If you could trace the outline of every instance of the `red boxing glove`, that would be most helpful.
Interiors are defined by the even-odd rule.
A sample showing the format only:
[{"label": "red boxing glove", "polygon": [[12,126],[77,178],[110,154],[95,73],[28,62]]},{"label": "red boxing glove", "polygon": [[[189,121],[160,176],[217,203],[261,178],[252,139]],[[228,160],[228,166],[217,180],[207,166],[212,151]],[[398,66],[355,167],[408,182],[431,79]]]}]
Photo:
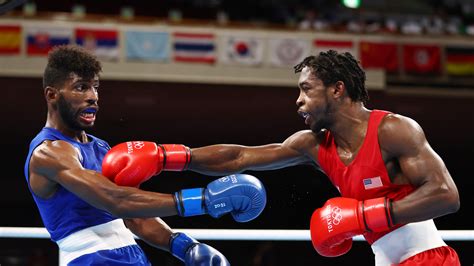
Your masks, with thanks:
[{"label": "red boxing glove", "polygon": [[323,207],[316,210],[311,217],[310,229],[313,246],[320,255],[328,257],[333,257],[342,255],[348,252],[352,245],[352,237],[368,232],[380,232],[388,230],[394,226],[391,217],[391,201],[384,197],[362,201],[358,201],[354,199],[338,197],[328,200]]},{"label": "red boxing glove", "polygon": [[185,170],[191,158],[190,153],[190,149],[182,145],[170,144],[160,145],[153,142],[139,141],[131,141],[116,145],[107,152],[102,162],[102,174],[107,177],[118,185],[138,187],[142,183],[146,181],[155,175],[159,174],[162,170],[179,171]]}]

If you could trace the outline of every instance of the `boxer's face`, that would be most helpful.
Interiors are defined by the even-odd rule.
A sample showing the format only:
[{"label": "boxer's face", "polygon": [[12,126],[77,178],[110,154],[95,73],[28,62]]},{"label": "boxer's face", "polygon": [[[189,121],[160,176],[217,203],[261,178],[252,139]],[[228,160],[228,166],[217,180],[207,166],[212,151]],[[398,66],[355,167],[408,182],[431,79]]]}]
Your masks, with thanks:
[{"label": "boxer's face", "polygon": [[99,79],[97,75],[93,78],[89,80],[86,80],[72,72],[69,79],[65,82],[63,87],[59,91],[57,103],[57,109],[62,120],[66,126],[74,130],[84,130],[90,128],[94,125],[98,108],[98,95]]},{"label": "boxer's face", "polygon": [[331,115],[333,109],[328,97],[327,90],[322,81],[314,75],[309,67],[304,67],[301,72],[298,83],[300,91],[299,96],[296,102],[298,108],[298,112],[305,120],[305,124],[307,124],[313,132],[319,132],[321,129],[330,127]]}]

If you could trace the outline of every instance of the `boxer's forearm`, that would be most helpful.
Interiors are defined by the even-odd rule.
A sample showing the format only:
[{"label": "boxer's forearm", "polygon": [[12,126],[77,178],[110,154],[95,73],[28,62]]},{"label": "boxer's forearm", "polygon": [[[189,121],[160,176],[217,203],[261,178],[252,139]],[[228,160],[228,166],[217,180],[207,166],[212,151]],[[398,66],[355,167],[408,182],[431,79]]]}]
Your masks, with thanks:
[{"label": "boxer's forearm", "polygon": [[177,213],[175,202],[172,194],[165,194],[141,190],[135,187],[119,186],[111,182],[95,171],[81,169],[77,169],[72,171],[63,171],[58,174],[58,183],[71,192],[94,207],[104,210],[118,217],[127,218],[162,217],[176,215]]},{"label": "boxer's forearm", "polygon": [[218,145],[214,145],[192,149],[191,153],[192,157],[187,169],[207,175],[224,175],[241,172],[241,171],[245,170],[245,163],[241,160],[244,147],[239,145],[222,144]]},{"label": "boxer's forearm", "polygon": [[455,212],[459,209],[459,196],[455,186],[449,186],[445,184],[440,184],[433,182],[427,182],[418,188],[412,193],[401,200],[392,202],[392,211],[394,223],[402,224],[406,223],[417,222],[435,218],[438,217]]},{"label": "boxer's forearm", "polygon": [[126,218],[136,218],[159,217],[164,217],[178,215],[175,202],[172,194],[164,194],[136,189],[134,188],[122,187],[130,190],[125,193],[115,190],[110,192],[113,198],[114,206],[109,206],[106,210],[119,217]]},{"label": "boxer's forearm", "polygon": [[311,159],[303,153],[282,144],[276,143],[258,146],[246,146],[226,144],[215,145],[192,149],[191,156],[192,157],[188,169],[194,171],[209,175],[225,175],[242,172],[246,170],[253,170],[257,171],[272,170],[278,169],[304,163],[310,163]]},{"label": "boxer's forearm", "polygon": [[144,241],[150,245],[163,250],[169,251],[169,243],[171,234],[173,233],[171,228],[163,221],[159,218],[136,218],[132,219],[124,219],[125,224],[129,230],[133,232],[137,236]]}]

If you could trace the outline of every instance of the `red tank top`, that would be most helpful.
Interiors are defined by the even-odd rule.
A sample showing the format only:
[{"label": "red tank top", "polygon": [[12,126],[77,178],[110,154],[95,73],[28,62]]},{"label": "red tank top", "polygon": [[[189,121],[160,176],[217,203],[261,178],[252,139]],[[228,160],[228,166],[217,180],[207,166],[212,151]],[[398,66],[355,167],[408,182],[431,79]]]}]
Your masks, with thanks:
[{"label": "red tank top", "polygon": [[[339,191],[343,197],[353,198],[358,200],[362,200],[383,197],[387,197],[395,201],[399,200],[412,192],[415,188],[410,185],[398,185],[391,182],[382,156],[378,140],[378,127],[383,117],[389,113],[388,111],[374,110],[370,113],[365,139],[358,153],[351,163],[346,166],[341,160],[338,154],[334,139],[331,133],[327,131],[325,138],[319,146],[318,157],[319,165]],[[370,245],[371,244],[390,231],[378,233],[366,233],[364,236]],[[400,226],[396,226],[393,230]]]}]

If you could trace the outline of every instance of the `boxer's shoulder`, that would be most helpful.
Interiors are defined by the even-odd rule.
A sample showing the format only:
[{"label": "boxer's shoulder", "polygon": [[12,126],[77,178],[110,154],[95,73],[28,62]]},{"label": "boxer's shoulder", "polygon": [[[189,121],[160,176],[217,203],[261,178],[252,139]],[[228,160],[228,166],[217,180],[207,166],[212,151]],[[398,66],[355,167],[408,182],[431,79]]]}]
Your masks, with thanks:
[{"label": "boxer's shoulder", "polygon": [[30,169],[33,170],[38,169],[49,168],[53,168],[56,166],[60,168],[67,166],[71,159],[75,160],[78,155],[78,150],[72,145],[66,141],[58,140],[50,141],[52,140],[46,140],[41,144],[33,151],[32,156],[30,162]]},{"label": "boxer's shoulder", "polygon": [[405,116],[394,114],[388,114],[382,121],[378,129],[378,139],[381,148],[391,154],[397,154],[404,153],[407,151],[415,151],[427,140],[420,125],[414,120]]},{"label": "boxer's shoulder", "polygon": [[297,150],[305,150],[305,149],[314,147],[318,142],[318,135],[310,130],[302,130],[295,133],[288,138],[284,143],[287,146]]}]

